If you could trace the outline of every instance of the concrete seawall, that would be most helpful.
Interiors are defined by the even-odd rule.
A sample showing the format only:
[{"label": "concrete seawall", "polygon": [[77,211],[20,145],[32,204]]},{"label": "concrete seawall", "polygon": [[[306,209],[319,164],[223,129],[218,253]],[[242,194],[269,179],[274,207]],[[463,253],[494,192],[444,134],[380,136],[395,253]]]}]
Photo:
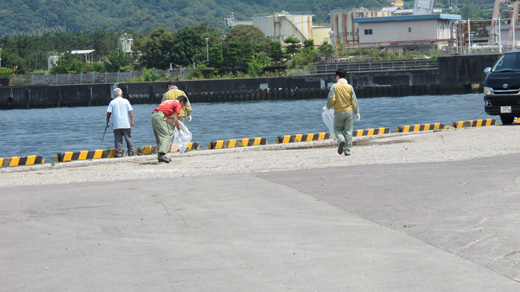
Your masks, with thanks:
[{"label": "concrete seawall", "polygon": [[[481,55],[479,56],[464,56],[440,57],[437,69],[396,70],[348,73],[347,79],[354,85],[359,98],[368,97],[449,94],[461,94],[481,91],[485,77],[483,69],[493,64],[498,55]],[[323,98],[327,95],[329,86],[335,81],[334,73],[324,73],[311,75],[284,77],[237,79],[198,80],[177,82],[178,87],[185,91],[192,102],[252,101],[257,100],[277,100]],[[0,109],[32,108],[83,106],[93,106],[109,104],[112,84],[83,84],[81,85],[37,86],[12,87],[8,86],[0,86]],[[165,82],[144,82],[140,83],[121,83],[117,85],[123,89],[124,96],[134,104],[147,103],[158,103],[165,91]]]}]

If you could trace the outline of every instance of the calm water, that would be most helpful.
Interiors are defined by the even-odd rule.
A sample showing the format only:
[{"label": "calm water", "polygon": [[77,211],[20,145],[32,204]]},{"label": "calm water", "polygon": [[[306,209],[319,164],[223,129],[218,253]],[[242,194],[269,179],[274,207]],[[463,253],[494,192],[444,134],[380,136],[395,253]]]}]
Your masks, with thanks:
[{"label": "calm water", "polygon": [[[0,110],[0,157],[43,155],[46,163],[55,161],[55,154],[62,152],[113,148],[113,132],[110,126],[101,144],[105,126],[106,106],[90,107],[60,108],[15,110]],[[199,143],[202,149],[207,149],[210,141],[221,139],[234,139],[258,137],[265,137],[271,145],[276,143],[276,136],[322,132],[328,131],[321,118],[322,108],[327,101],[322,99],[311,100],[243,102],[208,103],[193,103],[193,119],[188,126],[193,135],[192,141]],[[464,95],[363,98],[359,100],[361,120],[353,124],[355,129],[387,127],[394,133],[399,126],[428,123],[443,123],[448,125],[455,121],[474,119],[497,118],[485,114],[482,94],[466,94]],[[132,131],[135,146],[155,145],[151,124],[151,114],[156,105],[141,105],[133,105],[135,125]]]}]

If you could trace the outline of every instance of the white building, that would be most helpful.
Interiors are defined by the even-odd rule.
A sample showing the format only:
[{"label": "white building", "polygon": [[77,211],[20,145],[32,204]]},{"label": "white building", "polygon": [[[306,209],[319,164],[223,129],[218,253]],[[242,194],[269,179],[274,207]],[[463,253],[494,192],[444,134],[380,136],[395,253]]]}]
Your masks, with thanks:
[{"label": "white building", "polygon": [[132,53],[132,44],[134,40],[133,41],[133,36],[126,33],[125,33],[119,37],[119,48],[126,54]]},{"label": "white building", "polygon": [[[49,52],[47,55],[48,66],[48,70],[49,70],[57,64],[58,59],[64,55],[64,53],[60,52]],[[92,61],[92,54],[95,50],[91,49],[93,50],[77,50],[71,51],[68,53],[75,55],[84,55],[86,64],[87,63],[91,63]]]},{"label": "white building", "polygon": [[52,69],[57,63],[58,59],[64,54],[61,52],[49,52],[47,55],[48,66],[48,70]]},{"label": "white building", "polygon": [[378,45],[382,48],[386,48],[389,52],[401,54],[406,50],[411,50],[422,51],[430,53],[434,50],[439,50],[450,45],[454,41],[455,33],[453,25],[455,21],[461,20],[461,15],[439,14],[429,14],[425,15],[412,15],[387,17],[357,18],[353,22],[358,24],[359,44],[360,47],[366,47]]}]

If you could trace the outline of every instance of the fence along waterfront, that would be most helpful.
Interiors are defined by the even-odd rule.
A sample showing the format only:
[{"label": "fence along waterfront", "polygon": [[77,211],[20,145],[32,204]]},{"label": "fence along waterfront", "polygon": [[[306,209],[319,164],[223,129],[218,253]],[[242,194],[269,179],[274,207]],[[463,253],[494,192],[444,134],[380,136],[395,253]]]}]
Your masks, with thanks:
[{"label": "fence along waterfront", "polygon": [[[329,63],[295,68],[296,75],[319,74],[332,74],[339,68],[345,68],[349,73],[360,72],[383,71],[392,71],[422,69],[437,69],[438,65],[435,60],[421,59],[415,60],[376,61],[364,62],[349,62]],[[132,72],[118,72],[65,74],[43,75],[22,75],[15,77],[19,82],[19,86],[30,85],[61,85],[80,84],[103,83],[116,83],[125,82],[143,75],[143,71],[136,71]],[[161,76],[169,75],[171,79],[176,79],[178,75],[183,79],[193,70],[185,69],[177,70],[156,70],[155,73]]]}]

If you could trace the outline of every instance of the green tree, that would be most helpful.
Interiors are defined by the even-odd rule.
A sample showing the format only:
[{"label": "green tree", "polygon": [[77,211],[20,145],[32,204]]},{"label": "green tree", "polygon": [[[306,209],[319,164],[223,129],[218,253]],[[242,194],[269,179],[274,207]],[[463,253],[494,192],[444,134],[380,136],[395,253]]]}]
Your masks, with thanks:
[{"label": "green tree", "polygon": [[237,25],[231,29],[229,33],[227,33],[224,42],[224,51],[226,48],[228,43],[232,41],[237,40],[243,43],[247,42],[251,43],[255,53],[263,52],[266,51],[269,46],[269,39],[265,35],[259,28],[252,25]]},{"label": "green tree", "polygon": [[217,43],[212,45],[209,49],[209,64],[211,67],[218,68],[222,68],[224,63],[224,57],[223,52],[222,43]]},{"label": "green tree", "polygon": [[289,36],[284,39],[284,42],[289,45],[286,48],[286,53],[291,57],[295,55],[300,49],[301,48],[300,41],[299,39],[295,37]]},{"label": "green tree", "polygon": [[241,47],[242,43],[238,40],[232,40],[227,43],[227,48],[224,52],[224,67],[232,68],[236,68],[239,66],[240,62],[240,58],[239,54],[241,53]]},{"label": "green tree", "polygon": [[321,46],[318,47],[318,53],[320,56],[321,57],[325,58],[325,62],[329,62],[331,60],[334,55],[334,47],[326,41],[324,41]]},{"label": "green tree", "polygon": [[281,43],[277,41],[271,41],[269,44],[270,49],[269,56],[272,60],[276,61],[280,61],[285,57],[285,53],[283,52]]},{"label": "green tree", "polygon": [[254,52],[254,45],[250,42],[242,42],[240,56],[240,63],[237,65],[241,68],[247,68],[249,63],[253,60]]},{"label": "green tree", "polygon": [[120,49],[115,49],[110,52],[103,62],[105,67],[106,71],[111,72],[125,71],[123,69],[123,67],[132,69],[131,68],[133,63],[133,60],[131,56],[126,54]]},{"label": "green tree", "polygon": [[316,55],[316,51],[314,50],[302,50],[293,57],[290,63],[289,67],[292,68],[299,66],[309,65],[315,63]]},{"label": "green tree", "polygon": [[310,51],[314,51],[315,49],[314,44],[314,40],[312,39],[308,39],[304,41],[304,46],[303,51],[309,52]]},{"label": "green tree", "polygon": [[197,29],[194,27],[185,27],[175,32],[174,37],[174,41],[172,45],[172,55],[171,62],[176,65],[186,66],[192,64],[194,59],[193,59],[198,50],[199,52],[204,42],[205,47],[205,43],[201,35],[197,35]]},{"label": "green tree", "polygon": [[269,61],[270,58],[263,54],[258,54],[254,56],[253,56],[252,60],[249,62],[248,67],[248,74],[251,76],[255,77],[260,76],[264,73],[264,69],[269,62],[270,60]]},{"label": "green tree", "polygon": [[170,63],[173,59],[174,34],[165,30],[164,28],[160,27],[156,29],[148,36],[141,37],[135,40],[135,44],[136,50],[140,52],[139,64],[144,67],[149,68],[160,68],[164,69],[168,68]]},{"label": "green tree", "polygon": [[2,50],[2,55],[1,53],[2,61],[2,67],[13,68],[15,67],[13,66],[19,66],[18,73],[25,74],[24,66],[25,64],[25,60],[15,53],[12,53],[10,48],[5,46]]},{"label": "green tree", "polygon": [[82,72],[83,68],[84,67],[86,63],[83,61],[79,60],[80,56],[71,54],[67,52],[62,56],[59,58],[55,66],[52,67],[50,71],[53,74],[64,74],[71,73],[76,74]]},{"label": "green tree", "polygon": [[101,29],[95,29],[89,36],[92,47],[90,48],[96,49],[95,54],[100,57],[105,56],[111,52],[118,48],[118,43],[119,35],[113,32],[107,31],[105,27]]},{"label": "green tree", "polygon": [[254,52],[253,51],[253,45],[249,42],[242,42],[238,40],[233,40],[228,43],[228,47],[224,51],[224,67],[233,68],[247,68],[253,57]]},{"label": "green tree", "polygon": [[[196,34],[201,36],[200,40],[202,43],[195,44],[197,48],[196,49],[193,58],[193,62],[200,63],[207,63],[208,54],[209,48],[218,43],[222,44],[223,38],[223,33],[217,29],[209,26],[207,22],[199,25],[195,27]],[[206,38],[208,39],[207,46],[209,47],[206,47]]]}]

